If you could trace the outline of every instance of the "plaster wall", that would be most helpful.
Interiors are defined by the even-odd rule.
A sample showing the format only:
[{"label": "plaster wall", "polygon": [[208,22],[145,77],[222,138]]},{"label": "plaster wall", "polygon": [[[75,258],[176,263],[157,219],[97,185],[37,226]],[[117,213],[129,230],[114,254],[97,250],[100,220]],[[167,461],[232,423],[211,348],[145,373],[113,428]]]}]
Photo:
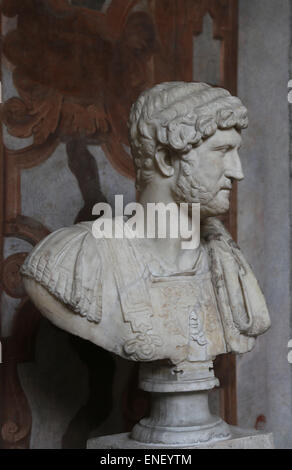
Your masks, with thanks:
[{"label": "plaster wall", "polygon": [[291,2],[287,0],[239,0],[239,49],[238,94],[249,109],[250,128],[244,135],[244,145],[241,152],[243,167],[246,179],[239,184],[238,215],[238,236],[239,244],[253,268],[265,295],[273,324],[270,331],[258,340],[255,348],[252,352],[237,359],[238,403],[238,417],[240,426],[263,428],[274,432],[276,447],[292,448],[292,409],[291,405],[292,389],[291,373],[292,368],[287,359],[288,350],[287,345],[291,337],[290,288],[290,231],[289,214],[290,206],[289,135],[291,128],[289,121],[289,104],[287,98],[287,84],[289,79],[290,19]]}]

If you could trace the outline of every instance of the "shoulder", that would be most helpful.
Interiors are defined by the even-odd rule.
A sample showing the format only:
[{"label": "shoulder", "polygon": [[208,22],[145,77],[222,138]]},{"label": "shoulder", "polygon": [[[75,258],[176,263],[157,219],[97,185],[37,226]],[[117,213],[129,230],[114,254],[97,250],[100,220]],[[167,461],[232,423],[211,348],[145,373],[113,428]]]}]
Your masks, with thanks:
[{"label": "shoulder", "polygon": [[22,267],[22,273],[26,275],[32,275],[36,278],[44,274],[44,270],[45,266],[51,269],[58,267],[65,269],[69,269],[74,266],[78,256],[80,260],[85,256],[89,258],[98,258],[98,240],[95,239],[92,233],[92,222],[87,222],[57,230],[49,235],[36,245],[25,261]]},{"label": "shoulder", "polygon": [[32,250],[21,269],[21,273],[26,277],[33,279],[39,283],[62,302],[69,305],[75,311],[85,316],[88,312],[96,287],[101,279],[102,261],[100,254],[100,241],[93,236],[92,230],[93,222],[86,222],[58,230],[47,237],[43,240]]}]

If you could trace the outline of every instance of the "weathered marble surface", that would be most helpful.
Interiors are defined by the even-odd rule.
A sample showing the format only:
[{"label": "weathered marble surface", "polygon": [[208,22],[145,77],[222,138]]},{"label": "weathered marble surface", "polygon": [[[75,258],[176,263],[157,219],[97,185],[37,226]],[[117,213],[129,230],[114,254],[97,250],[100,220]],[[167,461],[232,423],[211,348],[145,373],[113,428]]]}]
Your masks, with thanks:
[{"label": "weathered marble surface", "polygon": [[[181,248],[182,237],[172,238],[169,233],[165,238],[139,239],[122,238],[96,239],[94,224],[85,223],[57,231],[41,242],[32,252],[22,268],[28,293],[43,313],[58,326],[93,342],[123,357],[137,361],[169,360],[174,364],[184,361],[209,361],[218,355],[228,352],[244,353],[252,349],[256,336],[265,332],[271,325],[264,298],[253,274],[240,251],[222,225],[214,216],[225,213],[229,207],[229,197],[233,181],[244,179],[238,152],[242,142],[241,130],[247,127],[247,111],[238,98],[232,97],[228,91],[198,83],[172,82],[156,86],[142,94],[132,108],[129,122],[131,147],[136,169],[136,184],[139,189],[139,202],[146,211],[149,203],[177,203],[200,204],[201,230],[201,245],[196,249]],[[123,231],[130,220],[125,223],[121,222]],[[114,229],[120,224],[115,218]],[[191,218],[191,212],[185,216]]]},{"label": "weathered marble surface", "polygon": [[[146,212],[150,203],[178,204],[187,202],[188,210],[179,214],[191,222],[192,204],[200,204],[201,237],[199,246],[189,249],[182,247],[183,235],[172,238],[170,222],[166,223],[166,237],[131,239],[127,234],[128,221],[114,220],[114,229],[122,228],[126,236],[120,239],[96,237],[93,223],[84,223],[58,230],[42,241],[31,253],[22,268],[26,290],[40,311],[56,325],[132,361],[157,363],[166,360],[174,376],[181,374],[181,382],[188,382],[188,388],[183,387],[181,395],[177,393],[177,380],[170,380],[161,401],[155,398],[161,391],[154,387],[153,414],[147,424],[142,420],[133,430],[133,437],[143,442],[154,442],[188,444],[192,442],[208,442],[229,437],[228,425],[211,417],[206,400],[205,412],[200,414],[200,406],[191,418],[187,415],[183,417],[183,404],[189,392],[208,393],[210,380],[204,374],[198,377],[197,371],[201,363],[212,370],[212,360],[218,355],[228,352],[244,353],[252,350],[257,336],[264,333],[271,325],[265,300],[251,269],[237,246],[216,216],[228,211],[231,184],[244,178],[238,153],[242,142],[241,131],[248,126],[247,111],[238,98],[232,97],[228,91],[199,83],[172,82],[158,85],[142,94],[132,108],[129,123],[131,148],[136,170],[136,185],[139,192],[139,203]],[[152,370],[148,381],[154,384],[157,377]],[[180,403],[182,412],[176,416],[174,411]],[[188,367],[193,371],[187,381]],[[181,428],[175,425],[176,420],[181,421]]]},{"label": "weathered marble surface", "polygon": [[[194,268],[177,274],[156,273],[151,266],[152,259],[145,257],[145,251],[138,240],[95,240],[92,234],[92,223],[78,225],[52,234],[33,251],[23,268],[26,289],[39,309],[57,326],[91,341],[127,359],[138,361],[149,361],[169,359],[175,364],[188,359],[192,361],[208,361],[220,354],[231,351],[241,353],[251,350],[254,344],[254,337],[269,327],[269,321],[263,296],[249,267],[236,247],[227,248],[232,240],[219,222],[207,228],[205,234],[207,242],[202,238],[202,245],[193,261]],[[215,297],[214,290],[215,276],[225,276],[229,276],[228,283],[220,285]],[[210,255],[222,269],[210,273],[208,261]],[[233,296],[233,311],[225,300],[227,296]],[[194,332],[190,327],[192,315],[198,324]],[[244,313],[244,305],[250,305],[250,312]],[[246,273],[240,278],[242,270]],[[243,290],[239,291],[242,282]]]},{"label": "weathered marble surface", "polygon": [[[270,449],[274,449],[274,442],[272,433],[266,433],[258,432],[256,433],[252,430],[246,430],[236,427],[230,427],[232,434],[231,438],[202,446],[198,446],[180,447],[180,449],[233,449],[238,450],[242,449],[251,450],[261,449],[265,450]],[[178,449],[178,446],[172,446],[164,447],[157,445],[150,444],[148,445],[140,443],[131,439],[129,433],[124,433],[120,434],[117,434],[113,436],[105,436],[97,438],[92,438],[88,440],[87,448],[90,449],[168,449]]]}]

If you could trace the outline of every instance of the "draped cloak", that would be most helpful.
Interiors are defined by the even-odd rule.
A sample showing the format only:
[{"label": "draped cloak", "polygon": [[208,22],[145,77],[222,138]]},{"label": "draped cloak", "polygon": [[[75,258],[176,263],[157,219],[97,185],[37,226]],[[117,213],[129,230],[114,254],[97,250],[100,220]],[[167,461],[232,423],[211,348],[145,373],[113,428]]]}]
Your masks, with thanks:
[{"label": "draped cloak", "polygon": [[[265,332],[270,327],[270,320],[264,297],[252,271],[238,247],[220,221],[214,217],[204,220],[201,229],[201,243],[198,255],[191,270],[177,273],[155,272],[138,239],[95,239],[92,230],[93,222],[81,223],[69,228],[63,228],[49,235],[32,250],[21,269],[22,275],[35,280],[66,307],[61,315],[74,314],[92,327],[91,340],[125,358],[137,361],[169,360],[175,364],[185,361],[206,361],[226,352],[245,353],[254,347],[255,337]],[[93,337],[96,326],[106,337],[106,343]],[[66,329],[70,332],[70,322]]]}]

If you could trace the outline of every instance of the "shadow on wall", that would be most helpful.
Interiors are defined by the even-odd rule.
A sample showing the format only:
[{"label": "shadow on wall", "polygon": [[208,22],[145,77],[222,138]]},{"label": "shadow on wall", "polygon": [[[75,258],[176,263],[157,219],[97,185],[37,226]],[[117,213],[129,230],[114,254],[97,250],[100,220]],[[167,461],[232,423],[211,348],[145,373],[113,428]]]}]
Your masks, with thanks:
[{"label": "shadow on wall", "polygon": [[110,413],[112,405],[112,385],[115,368],[115,361],[109,353],[86,341],[71,335],[55,327],[42,317],[36,341],[36,347],[35,362],[24,364],[19,367],[19,373],[23,388],[29,401],[32,412],[32,428],[30,448],[55,448],[80,449],[85,448],[88,437],[93,430],[97,429]]}]

